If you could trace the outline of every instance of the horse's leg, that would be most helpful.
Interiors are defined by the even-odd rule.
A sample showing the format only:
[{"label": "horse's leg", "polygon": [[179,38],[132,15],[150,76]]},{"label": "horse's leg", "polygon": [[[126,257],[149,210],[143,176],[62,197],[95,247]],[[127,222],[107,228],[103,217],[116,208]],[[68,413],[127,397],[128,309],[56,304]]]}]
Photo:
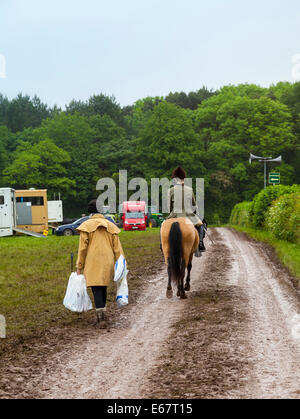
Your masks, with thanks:
[{"label": "horse's leg", "polygon": [[181,299],[185,299],[187,298],[184,288],[184,282],[185,272],[185,268],[184,268],[180,277],[179,283],[180,285],[180,297]]},{"label": "horse's leg", "polygon": [[182,275],[180,273],[180,276],[177,280],[177,296],[180,297],[182,293],[182,289],[181,278]]},{"label": "horse's leg", "polygon": [[183,288],[187,291],[191,290],[190,289],[190,274],[192,267],[192,262],[190,261],[187,267],[187,275],[186,279],[185,288]]},{"label": "horse's leg", "polygon": [[170,264],[168,259],[168,266],[167,270],[168,274],[168,283],[167,287],[166,296],[168,298],[172,298],[173,294],[171,282],[171,269]]}]

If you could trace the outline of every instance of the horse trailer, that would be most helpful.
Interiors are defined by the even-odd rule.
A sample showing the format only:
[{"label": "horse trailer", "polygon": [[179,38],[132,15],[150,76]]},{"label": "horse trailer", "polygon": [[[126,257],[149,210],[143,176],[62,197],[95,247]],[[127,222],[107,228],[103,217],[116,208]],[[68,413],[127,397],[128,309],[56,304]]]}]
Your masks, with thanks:
[{"label": "horse trailer", "polygon": [[47,189],[39,190],[33,189],[23,190],[15,190],[11,188],[0,188],[0,236],[10,236],[16,233],[20,233],[37,237],[45,237],[50,222],[57,224],[63,222],[63,204],[61,200],[47,201]]},{"label": "horse trailer", "polygon": [[17,227],[19,228],[37,233],[42,233],[48,230],[48,215],[47,192],[46,188],[42,190],[32,189],[27,190],[16,190],[16,203],[17,223]]}]

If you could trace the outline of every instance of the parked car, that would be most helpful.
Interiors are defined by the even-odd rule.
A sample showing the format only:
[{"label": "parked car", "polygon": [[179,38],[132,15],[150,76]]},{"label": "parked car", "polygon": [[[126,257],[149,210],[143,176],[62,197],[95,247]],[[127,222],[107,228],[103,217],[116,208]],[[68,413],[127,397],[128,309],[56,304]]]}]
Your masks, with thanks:
[{"label": "parked car", "polygon": [[[58,236],[66,236],[79,235],[79,232],[76,230],[82,223],[90,218],[90,216],[89,215],[80,218],[69,224],[65,224],[58,227],[53,231],[54,234]],[[109,216],[105,215],[105,218],[109,220],[110,222],[114,223],[114,220]]]},{"label": "parked car", "polygon": [[85,221],[89,219],[89,216],[84,216],[69,224],[65,224],[58,227],[53,231],[54,234],[58,236],[67,236],[78,235],[79,233],[76,229]]}]

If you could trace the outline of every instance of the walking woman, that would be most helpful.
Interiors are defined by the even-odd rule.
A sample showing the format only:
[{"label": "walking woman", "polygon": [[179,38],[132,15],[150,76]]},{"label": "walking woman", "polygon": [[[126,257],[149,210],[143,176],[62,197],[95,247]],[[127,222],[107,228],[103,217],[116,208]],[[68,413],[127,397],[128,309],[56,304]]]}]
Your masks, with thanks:
[{"label": "walking woman", "polygon": [[96,200],[92,200],[88,205],[88,210],[91,215],[91,217],[77,228],[80,232],[80,237],[78,255],[76,264],[77,274],[83,273],[85,275],[87,287],[91,287],[93,293],[96,311],[96,317],[99,324],[100,328],[107,328],[107,322],[106,309],[107,287],[110,281],[114,276],[114,270],[115,262],[123,252],[119,237],[120,230],[115,224],[108,220],[98,212],[96,205]]}]

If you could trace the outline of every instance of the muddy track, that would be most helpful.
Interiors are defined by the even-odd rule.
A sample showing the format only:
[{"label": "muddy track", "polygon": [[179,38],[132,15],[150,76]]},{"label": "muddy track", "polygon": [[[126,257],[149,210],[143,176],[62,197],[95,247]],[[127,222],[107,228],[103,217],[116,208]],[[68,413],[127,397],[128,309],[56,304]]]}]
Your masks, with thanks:
[{"label": "muddy track", "polygon": [[206,238],[207,251],[204,256],[193,260],[191,287],[187,300],[181,300],[175,296],[169,300],[165,297],[167,279],[165,268],[157,275],[145,279],[145,286],[135,305],[121,312],[118,320],[114,320],[110,332],[100,330],[90,336],[86,333],[69,345],[47,359],[43,368],[23,380],[21,367],[14,372],[20,376],[20,388],[9,397],[62,398],[216,398],[300,398],[300,298],[287,271],[271,259],[263,246],[230,229],[210,229],[214,245]]},{"label": "muddy track", "polygon": [[229,285],[238,289],[247,298],[248,322],[245,333],[249,346],[249,353],[251,361],[252,371],[249,375],[249,383],[242,392],[245,397],[274,398],[300,398],[300,301],[299,294],[293,285],[293,280],[285,269],[274,263],[262,245],[248,240],[242,235],[227,229],[219,229],[221,236],[229,247],[233,259],[229,280]]}]

